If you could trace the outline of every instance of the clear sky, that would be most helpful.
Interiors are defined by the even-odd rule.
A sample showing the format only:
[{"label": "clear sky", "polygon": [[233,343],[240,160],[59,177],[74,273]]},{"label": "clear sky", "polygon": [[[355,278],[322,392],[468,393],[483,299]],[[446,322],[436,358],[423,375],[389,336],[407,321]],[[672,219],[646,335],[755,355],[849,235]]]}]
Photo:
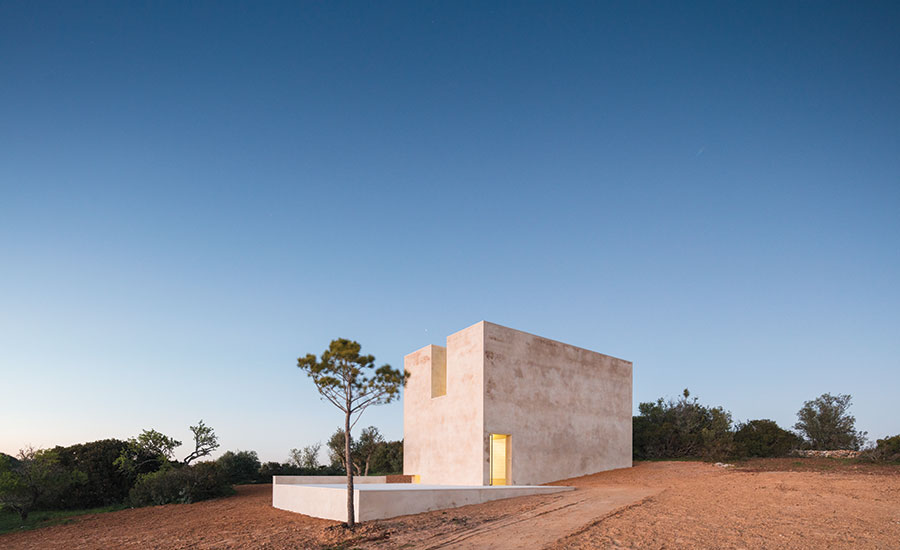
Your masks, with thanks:
[{"label": "clear sky", "polygon": [[[290,448],[327,438],[343,419],[296,367],[297,356],[321,352],[336,336],[356,339],[381,362],[401,367],[403,355],[483,319],[634,361],[634,404],[690,389],[706,404],[724,405],[739,420],[770,418],[790,427],[803,401],[827,392],[853,394],[858,426],[874,438],[900,433],[896,404],[900,379],[900,7],[897,2],[606,2],[576,3],[20,2],[2,1],[0,16],[0,451],[134,435],[151,427],[183,440],[200,417],[215,428],[225,449],[255,449],[264,460],[285,460]],[[372,408],[363,419],[394,439],[402,437],[402,405]]]}]

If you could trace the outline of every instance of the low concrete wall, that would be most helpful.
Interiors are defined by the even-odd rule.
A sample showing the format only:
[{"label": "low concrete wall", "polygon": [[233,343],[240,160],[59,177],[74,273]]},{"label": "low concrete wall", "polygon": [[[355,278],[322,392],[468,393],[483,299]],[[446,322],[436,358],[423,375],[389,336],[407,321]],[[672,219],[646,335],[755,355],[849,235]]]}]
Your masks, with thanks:
[{"label": "low concrete wall", "polygon": [[[273,484],[273,507],[314,517],[343,522],[347,522],[347,496],[346,487],[340,488],[330,485],[319,486],[313,485]],[[359,492],[354,490],[355,515],[359,518]]]},{"label": "low concrete wall", "polygon": [[[490,501],[539,494],[545,494],[573,490],[571,487],[549,486],[538,487],[490,486],[452,488],[435,486],[409,490],[399,490],[391,488],[374,488],[356,492],[356,515],[359,521],[374,520],[482,503]],[[346,517],[346,494],[344,494],[344,517]]]},{"label": "low concrete wall", "polygon": [[[425,486],[414,484],[372,484],[364,483],[354,489],[355,521],[368,521],[462,506],[507,498],[572,490],[572,487],[552,486]],[[320,518],[343,522],[347,520],[347,495],[345,486],[334,484],[316,484],[274,483],[273,488],[273,507]],[[282,477],[300,477],[296,476],[277,476]]]},{"label": "low concrete wall", "polygon": [[[283,476],[273,476],[273,485],[307,485],[330,484],[346,484],[346,476]],[[387,483],[387,476],[353,476],[354,484],[380,484]]]}]

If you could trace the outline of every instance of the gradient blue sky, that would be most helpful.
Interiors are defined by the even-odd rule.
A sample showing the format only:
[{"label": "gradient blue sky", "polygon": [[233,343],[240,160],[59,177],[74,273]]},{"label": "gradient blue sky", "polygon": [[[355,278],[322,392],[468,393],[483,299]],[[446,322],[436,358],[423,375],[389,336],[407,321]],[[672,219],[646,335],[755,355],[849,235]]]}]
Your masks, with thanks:
[{"label": "gradient blue sky", "polygon": [[[215,428],[225,449],[255,449],[263,459],[285,460],[290,448],[326,438],[342,419],[295,366],[298,355],[321,352],[333,337],[355,338],[381,361],[401,366],[403,355],[483,319],[634,361],[634,403],[677,394],[686,386],[705,403],[724,405],[738,419],[771,418],[789,427],[803,401],[825,392],[852,393],[859,427],[875,438],[900,432],[895,406],[900,370],[900,4],[786,2],[446,3],[1,2],[0,13],[0,451],[133,435],[150,426],[186,441],[188,425],[202,418]],[[402,405],[372,408],[361,423],[378,425],[389,438],[402,437]]]}]

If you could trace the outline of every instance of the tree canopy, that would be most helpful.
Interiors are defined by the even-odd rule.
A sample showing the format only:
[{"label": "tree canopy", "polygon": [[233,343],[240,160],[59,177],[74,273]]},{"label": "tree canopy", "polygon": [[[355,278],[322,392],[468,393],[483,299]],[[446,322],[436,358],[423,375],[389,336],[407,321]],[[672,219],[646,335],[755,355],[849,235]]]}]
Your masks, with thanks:
[{"label": "tree canopy", "polygon": [[0,458],[0,507],[6,507],[18,513],[22,521],[26,520],[30,512],[41,499],[49,497],[76,483],[84,483],[88,477],[81,471],[68,471],[60,466],[56,452],[25,447],[12,461],[7,454]]},{"label": "tree canopy", "polygon": [[174,449],[181,445],[181,442],[153,429],[143,430],[141,434],[135,438],[130,438],[126,447],[115,461],[116,466],[125,471],[136,473],[147,473],[155,471],[174,459]]},{"label": "tree canopy", "polygon": [[182,461],[186,465],[200,457],[207,456],[220,446],[216,435],[212,427],[206,426],[202,418],[196,426],[189,426],[194,436],[195,449]]},{"label": "tree canopy", "polygon": [[686,388],[677,400],[665,400],[661,398],[654,402],[639,403],[639,415],[633,418],[633,454],[636,459],[676,458],[694,456],[709,458],[722,458],[730,455],[733,449],[733,444],[731,431],[732,421],[731,414],[722,407],[708,407],[700,404],[696,398],[690,398],[690,391]]},{"label": "tree canopy", "polygon": [[858,450],[865,444],[867,432],[857,431],[855,427],[855,417],[848,412],[852,402],[852,397],[848,394],[831,395],[830,393],[825,393],[815,399],[805,402],[802,408],[797,413],[798,420],[794,428],[800,432],[811,447],[818,450],[828,450],[847,449]]},{"label": "tree canopy", "polygon": [[355,527],[353,492],[353,466],[350,432],[366,409],[370,406],[388,403],[398,398],[401,390],[409,375],[386,364],[376,368],[374,355],[362,355],[360,343],[348,339],[340,338],[331,342],[319,359],[313,353],[297,359],[297,366],[312,379],[320,395],[344,413],[344,457],[343,462],[346,466],[348,495],[347,493],[348,527]]},{"label": "tree canopy", "polygon": [[[289,462],[297,467],[309,470],[313,470],[319,467],[319,460],[318,456],[322,446],[320,442],[317,442],[298,449],[293,447],[289,453]],[[342,438],[341,443],[344,443]]]},{"label": "tree canopy", "polygon": [[323,352],[320,360],[312,353],[298,359],[297,365],[312,379],[322,397],[350,416],[352,429],[365,409],[370,406],[389,403],[399,397],[400,390],[408,378],[408,373],[405,374],[387,364],[376,368],[374,355],[361,355],[361,344],[347,339],[341,338],[332,341],[327,350]]}]

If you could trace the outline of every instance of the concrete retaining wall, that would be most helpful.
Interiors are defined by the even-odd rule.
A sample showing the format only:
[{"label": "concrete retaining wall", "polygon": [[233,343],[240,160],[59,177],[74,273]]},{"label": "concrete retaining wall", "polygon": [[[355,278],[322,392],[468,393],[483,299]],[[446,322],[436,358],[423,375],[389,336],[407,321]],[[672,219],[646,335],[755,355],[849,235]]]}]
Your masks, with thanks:
[{"label": "concrete retaining wall", "polygon": [[[366,521],[419,513],[434,510],[450,508],[521,496],[552,493],[571,490],[571,487],[551,486],[525,487],[521,486],[493,487],[477,486],[473,487],[427,486],[412,484],[363,484],[354,490],[354,500],[356,521]],[[347,493],[345,486],[329,484],[316,485],[274,484],[273,489],[273,507],[325,519],[346,522]]]},{"label": "concrete retaining wall", "polygon": [[[552,486],[536,487],[467,487],[453,488],[434,486],[407,490],[398,490],[379,487],[358,492],[356,514],[360,521],[375,520],[481,503],[496,500],[538,494],[545,494],[573,490],[571,487]],[[344,508],[346,508],[346,494],[344,494]]]},{"label": "concrete retaining wall", "polygon": [[[346,476],[288,476],[283,475],[279,476],[273,476],[273,485],[307,485],[330,484],[346,484]],[[353,476],[354,484],[382,484],[387,483],[387,476]]]},{"label": "concrete retaining wall", "polygon": [[[273,484],[273,507],[314,517],[345,522],[347,521],[347,496],[346,487],[338,488],[332,485],[313,485]],[[360,508],[359,499],[359,491],[354,491],[354,499],[356,515],[358,522]]]}]

